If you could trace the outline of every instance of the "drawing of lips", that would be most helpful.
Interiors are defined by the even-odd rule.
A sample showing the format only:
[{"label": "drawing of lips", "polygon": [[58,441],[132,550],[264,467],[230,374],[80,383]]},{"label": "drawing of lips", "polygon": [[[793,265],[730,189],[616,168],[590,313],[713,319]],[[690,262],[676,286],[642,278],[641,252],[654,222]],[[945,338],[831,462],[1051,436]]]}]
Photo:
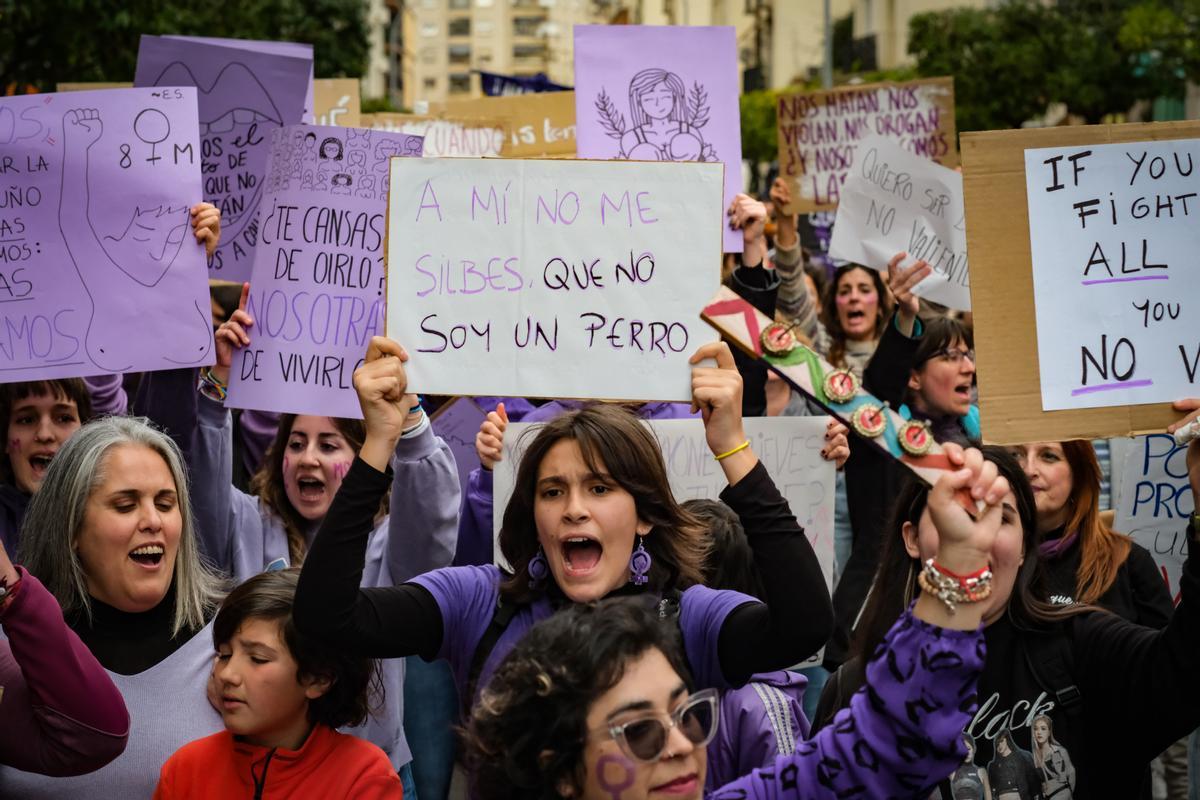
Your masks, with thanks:
[{"label": "drawing of lips", "polygon": [[230,153],[244,149],[251,153],[247,160],[255,174],[253,187],[239,185],[237,174],[226,171],[227,163],[220,166],[216,172],[205,174],[228,175],[229,190],[208,198],[222,210],[223,241],[229,243],[235,240],[246,223],[254,217],[259,199],[271,129],[283,126],[282,114],[261,82],[245,64],[236,61],[225,65],[208,88],[202,86],[185,63],[173,62],[164,69],[155,82],[156,86],[195,86],[198,90],[199,122],[200,135],[204,139],[220,135],[222,154],[218,163]]}]

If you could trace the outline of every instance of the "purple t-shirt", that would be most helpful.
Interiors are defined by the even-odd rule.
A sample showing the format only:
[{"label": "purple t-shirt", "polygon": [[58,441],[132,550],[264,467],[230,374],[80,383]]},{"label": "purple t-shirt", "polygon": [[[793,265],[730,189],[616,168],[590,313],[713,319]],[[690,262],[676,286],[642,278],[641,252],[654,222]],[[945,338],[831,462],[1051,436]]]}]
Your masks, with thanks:
[{"label": "purple t-shirt", "polygon": [[[479,643],[491,622],[496,609],[501,572],[495,565],[444,568],[416,577],[412,582],[426,588],[435,598],[442,615],[443,635],[439,658],[449,661],[460,697],[466,692],[471,664]],[[680,598],[679,624],[689,665],[698,688],[726,689],[729,685],[721,672],[717,645],[721,627],[730,612],[743,604],[760,602],[749,596],[728,590],[716,590],[697,585],[685,590]],[[476,687],[476,692],[486,684],[501,661],[534,624],[549,617],[554,611],[547,599],[541,598],[516,613],[483,664]]]}]

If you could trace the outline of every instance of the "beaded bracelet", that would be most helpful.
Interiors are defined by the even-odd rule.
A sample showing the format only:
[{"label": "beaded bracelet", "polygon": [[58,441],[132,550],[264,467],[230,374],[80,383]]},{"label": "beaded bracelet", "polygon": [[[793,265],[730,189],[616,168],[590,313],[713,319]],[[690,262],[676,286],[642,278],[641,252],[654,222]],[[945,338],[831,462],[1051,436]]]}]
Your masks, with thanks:
[{"label": "beaded bracelet", "polygon": [[993,575],[989,567],[985,567],[975,572],[965,576],[954,573],[939,565],[931,558],[925,562],[924,568],[918,575],[918,583],[921,590],[941,600],[952,616],[956,611],[957,605],[979,602],[991,595],[991,583]]},{"label": "beaded bracelet", "polygon": [[211,366],[200,371],[197,387],[198,391],[205,396],[217,402],[224,402],[227,397],[227,385],[214,375]]}]

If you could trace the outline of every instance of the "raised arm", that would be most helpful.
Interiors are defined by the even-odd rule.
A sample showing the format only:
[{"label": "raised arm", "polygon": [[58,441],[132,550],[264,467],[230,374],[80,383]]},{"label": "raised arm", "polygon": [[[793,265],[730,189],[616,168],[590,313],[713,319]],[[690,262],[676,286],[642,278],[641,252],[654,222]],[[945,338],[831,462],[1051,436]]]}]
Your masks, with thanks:
[{"label": "raised arm", "polygon": [[820,327],[818,307],[808,290],[803,267],[803,251],[798,237],[796,216],[785,212],[784,207],[790,203],[790,188],[783,178],[777,177],[770,190],[770,197],[776,209],[775,269],[780,281],[776,309],[792,324],[812,342],[816,343]]},{"label": "raised arm", "polygon": [[[717,800],[747,799],[927,796],[929,789],[961,764],[965,749],[960,736],[977,708],[976,688],[985,660],[981,603],[964,603],[952,611],[933,595],[922,592],[914,605],[901,616],[866,669],[866,685],[852,696],[849,708],[840,711],[831,724],[797,747],[795,755],[778,757],[773,767],[758,770],[715,792]],[[941,477],[929,496],[929,509],[938,532],[937,564],[962,575],[986,565],[1001,525],[1001,502],[1010,489],[1005,479],[975,451],[947,448],[947,457],[961,469]],[[980,503],[977,514],[969,515],[956,500],[955,493],[967,488]]]},{"label": "raised arm", "polygon": [[921,260],[906,268],[899,267],[906,255],[899,252],[889,263],[888,284],[896,298],[897,309],[893,317],[887,324],[874,354],[864,371],[864,386],[877,397],[897,409],[905,400],[910,372],[915,365],[915,358],[922,329],[916,314],[920,302],[913,292],[913,288],[930,273],[930,267]]},{"label": "raised arm", "polygon": [[3,686],[3,725],[0,729],[0,764],[52,776],[80,775],[100,768],[123,752],[131,723],[120,693],[90,651],[67,626],[57,602],[35,577],[14,567],[0,547],[0,575],[11,588],[20,579],[16,594],[0,611],[0,619],[7,641],[0,646],[0,682]]},{"label": "raised arm", "polygon": [[393,476],[390,506],[388,554],[389,570],[393,583],[398,584],[424,573],[450,565],[454,558],[459,530],[460,485],[455,458],[448,445],[434,433],[429,420],[420,406],[414,406],[415,411],[408,415],[404,432],[396,444],[391,461]]}]

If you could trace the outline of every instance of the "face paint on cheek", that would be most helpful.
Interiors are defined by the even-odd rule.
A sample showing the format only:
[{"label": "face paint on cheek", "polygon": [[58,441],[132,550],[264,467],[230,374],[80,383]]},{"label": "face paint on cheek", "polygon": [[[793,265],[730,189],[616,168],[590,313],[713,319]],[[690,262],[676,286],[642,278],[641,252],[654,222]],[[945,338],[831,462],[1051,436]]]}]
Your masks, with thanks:
[{"label": "face paint on cheek", "polygon": [[20,439],[12,439],[9,443],[9,448],[10,452],[15,452],[19,453],[22,449],[22,445]]},{"label": "face paint on cheek", "polygon": [[[633,786],[635,782],[635,765],[623,755],[605,754],[598,759],[596,765],[597,783],[601,790],[610,794],[612,800],[621,800],[622,793]],[[610,780],[610,764],[613,768],[612,773],[620,772],[622,776],[619,782]]]},{"label": "face paint on cheek", "polygon": [[339,481],[343,479],[347,473],[350,466],[350,462],[340,462],[332,465],[334,477]]}]

